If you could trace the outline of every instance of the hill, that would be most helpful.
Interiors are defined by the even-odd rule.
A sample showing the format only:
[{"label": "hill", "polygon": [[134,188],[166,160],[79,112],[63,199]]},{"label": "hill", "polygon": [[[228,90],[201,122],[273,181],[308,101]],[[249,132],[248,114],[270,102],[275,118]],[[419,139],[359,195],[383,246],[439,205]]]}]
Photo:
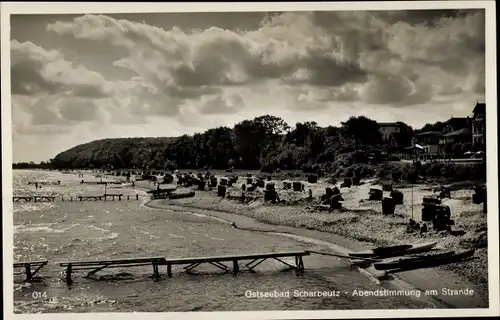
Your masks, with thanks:
[{"label": "hill", "polygon": [[[382,179],[394,177],[424,176],[455,181],[485,180],[486,174],[486,162],[479,165],[457,165],[445,162],[420,164],[389,162],[380,163],[383,157],[378,157],[383,143],[377,122],[363,116],[350,118],[338,127],[320,127],[314,122],[299,122],[292,128],[281,118],[268,115],[237,123],[233,128],[220,127],[207,130],[203,133],[175,137],[102,139],[79,145],[60,153],[49,161],[36,164],[32,162],[13,164],[13,169],[32,169],[36,168],[49,169],[140,169],[161,170],[210,168],[215,169],[225,169],[229,167],[246,170],[260,170],[264,172],[271,172],[277,169],[286,170],[301,170],[306,173],[330,173],[337,177],[343,176],[378,177]],[[395,136],[399,146],[391,151],[396,152],[402,148],[411,144],[413,129],[402,122],[402,131]],[[441,125],[437,123],[425,125],[428,127]]]},{"label": "hill", "polygon": [[268,115],[237,123],[233,128],[221,127],[210,129],[202,133],[177,137],[102,139],[79,145],[58,154],[49,162],[52,168],[64,169],[112,167],[116,169],[123,168],[138,168],[165,169],[170,170],[174,168],[192,169],[209,167],[215,169],[224,169],[231,167],[242,169],[271,171],[277,169],[291,170],[295,169],[333,171],[340,166],[351,164],[356,161],[353,157],[356,150],[370,151],[379,147],[382,141],[377,122],[365,117],[351,117],[339,127],[320,127],[314,122],[296,123],[293,129],[283,119]]}]

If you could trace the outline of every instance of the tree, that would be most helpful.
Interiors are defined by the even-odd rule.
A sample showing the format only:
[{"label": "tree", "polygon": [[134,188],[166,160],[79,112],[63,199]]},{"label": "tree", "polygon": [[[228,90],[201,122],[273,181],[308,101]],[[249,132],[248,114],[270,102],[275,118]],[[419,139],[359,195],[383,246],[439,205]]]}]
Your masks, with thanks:
[{"label": "tree", "polygon": [[439,121],[432,124],[430,123],[425,124],[421,129],[416,132],[440,131],[438,132],[440,132],[444,129],[446,125],[444,122]]},{"label": "tree", "polygon": [[352,136],[354,138],[355,142],[360,144],[363,146],[373,145],[377,145],[382,142],[382,138],[381,134],[379,130],[379,124],[375,121],[363,116],[358,117],[350,117],[346,122],[342,122],[342,128],[345,134]]}]

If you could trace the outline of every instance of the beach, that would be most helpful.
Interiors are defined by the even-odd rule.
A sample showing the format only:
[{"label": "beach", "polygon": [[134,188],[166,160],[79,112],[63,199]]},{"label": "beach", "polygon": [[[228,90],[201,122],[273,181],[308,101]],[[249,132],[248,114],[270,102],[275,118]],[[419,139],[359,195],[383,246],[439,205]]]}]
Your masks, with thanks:
[{"label": "beach", "polygon": [[[356,227],[337,227],[334,219],[352,219],[353,213],[344,212],[340,214],[308,213],[304,206],[267,205],[262,203],[242,204],[233,200],[219,199],[210,191],[195,191],[195,197],[175,200],[149,200],[144,191],[155,188],[154,184],[142,181],[135,183],[134,189],[130,185],[118,186],[112,191],[129,195],[131,200],[118,201],[31,203],[14,204],[14,261],[47,259],[51,262],[41,272],[42,280],[25,284],[20,276],[15,278],[15,309],[17,313],[51,312],[182,311],[291,310],[429,308],[464,307],[487,307],[487,293],[483,290],[486,285],[444,268],[411,271],[390,281],[378,281],[371,275],[351,266],[345,259],[312,255],[305,258],[306,274],[301,278],[289,272],[281,272],[279,263],[266,262],[261,265],[257,274],[243,274],[236,276],[222,274],[212,267],[203,267],[194,275],[188,275],[174,269],[174,277],[159,281],[152,281],[150,268],[129,268],[121,270],[102,270],[96,279],[85,279],[75,275],[75,282],[70,288],[65,283],[58,262],[70,260],[88,260],[150,256],[188,257],[255,252],[269,252],[294,249],[332,252],[370,248],[374,243],[359,241],[358,235],[348,236]],[[80,194],[103,194],[102,185],[81,185],[79,175],[45,171],[16,171],[14,173],[14,195],[34,193],[71,197]],[[353,290],[374,292],[381,289],[425,290],[431,285],[457,289],[474,289],[475,296],[412,297],[366,296],[353,295]],[[245,292],[289,292],[292,297],[262,298],[249,298]],[[60,180],[62,185],[44,186],[39,191],[26,183],[33,180]],[[293,294],[299,292],[342,292],[341,296],[307,297]],[[93,173],[85,173],[84,180],[101,180]],[[34,292],[47,292],[44,299],[33,299]],[[381,239],[388,242],[396,241],[397,239]],[[350,197],[345,192],[346,205]],[[109,176],[103,179],[117,179]]]}]

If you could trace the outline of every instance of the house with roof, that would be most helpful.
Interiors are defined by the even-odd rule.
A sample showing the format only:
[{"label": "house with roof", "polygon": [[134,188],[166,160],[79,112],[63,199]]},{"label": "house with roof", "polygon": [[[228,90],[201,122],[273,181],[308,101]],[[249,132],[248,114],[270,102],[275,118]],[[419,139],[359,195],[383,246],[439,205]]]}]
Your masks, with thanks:
[{"label": "house with roof", "polygon": [[477,103],[473,110],[472,123],[472,143],[479,144],[485,144],[486,126],[486,116],[485,118],[486,104],[484,103]]},{"label": "house with roof", "polygon": [[382,139],[382,146],[381,151],[391,155],[401,156],[405,148],[411,145],[411,133],[405,131],[403,123],[396,122],[394,123],[379,123],[379,131],[381,135]]},{"label": "house with roof", "polygon": [[392,134],[401,132],[402,125],[400,123],[394,122],[390,122],[392,123],[378,123],[379,125],[379,133],[380,131],[382,137],[382,141],[385,143],[389,141]]},{"label": "house with roof", "polygon": [[442,131],[443,135],[444,135],[457,131],[461,130],[465,128],[472,129],[472,119],[469,117],[452,117],[444,123],[444,127]]},{"label": "house with roof", "polygon": [[440,149],[439,142],[442,135],[443,135],[441,131],[425,131],[427,132],[422,132],[415,134],[412,143],[413,146],[417,145],[421,146],[422,152],[426,158],[432,159],[437,158],[440,154]]},{"label": "house with roof", "polygon": [[442,135],[439,141],[440,146],[441,145],[445,145],[449,143],[464,143],[462,144],[470,143],[472,135],[472,132],[468,127],[447,133]]},{"label": "house with roof", "polygon": [[472,136],[472,126],[473,120],[469,117],[451,117],[450,119],[443,123],[442,129],[438,130],[422,132],[414,135],[415,142],[422,146],[425,157],[430,159],[439,158],[449,155],[450,146],[457,143],[464,144],[470,143]]},{"label": "house with roof", "polygon": [[472,137],[472,119],[469,117],[464,117],[456,118],[452,117],[447,122],[446,120],[445,125],[442,131],[442,135],[439,140],[440,153],[444,156],[448,155],[450,147],[447,146],[459,143],[460,144],[470,144]]}]

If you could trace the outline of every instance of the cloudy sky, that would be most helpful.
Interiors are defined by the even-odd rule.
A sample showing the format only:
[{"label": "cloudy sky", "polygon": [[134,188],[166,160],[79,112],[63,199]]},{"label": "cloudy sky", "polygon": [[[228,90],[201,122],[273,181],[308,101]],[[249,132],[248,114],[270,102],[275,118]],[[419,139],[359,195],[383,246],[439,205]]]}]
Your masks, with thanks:
[{"label": "cloudy sky", "polygon": [[485,16],[482,10],[433,11],[326,12],[244,13],[175,13],[100,15],[11,15],[11,77],[14,162],[48,160],[59,152],[78,144],[101,138],[135,136],[175,136],[203,131],[208,128],[222,125],[233,126],[236,122],[264,114],[280,116],[292,125],[299,121],[316,121],[321,125],[335,125],[353,115],[364,115],[379,121],[404,121],[415,127],[454,116],[468,116],[477,100],[485,101]]}]

